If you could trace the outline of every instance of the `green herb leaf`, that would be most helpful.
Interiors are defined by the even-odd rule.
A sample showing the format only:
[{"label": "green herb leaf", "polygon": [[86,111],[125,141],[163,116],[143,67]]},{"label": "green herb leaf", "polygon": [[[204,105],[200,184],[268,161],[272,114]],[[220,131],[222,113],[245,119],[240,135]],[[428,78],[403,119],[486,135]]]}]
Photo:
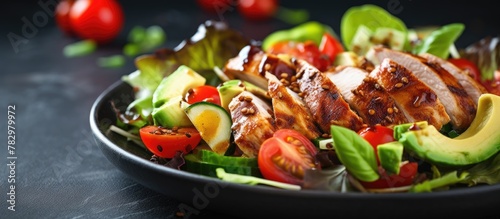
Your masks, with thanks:
[{"label": "green herb leaf", "polygon": [[83,40],[67,45],[66,45],[63,50],[63,54],[67,57],[75,57],[84,56],[92,53],[96,50],[97,46],[96,42],[92,40]]},{"label": "green herb leaf", "polygon": [[500,152],[494,156],[486,161],[477,164],[466,171],[470,173],[464,182],[471,186],[483,183],[488,184],[493,184],[500,183]]},{"label": "green herb leaf", "polygon": [[450,48],[456,40],[462,33],[465,27],[462,23],[455,23],[449,24],[444,26],[432,32],[426,37],[424,38],[422,42],[415,47],[413,53],[418,54],[428,53],[446,59],[449,57],[450,52]]},{"label": "green herb leaf", "polygon": [[351,48],[351,42],[359,27],[363,25],[373,32],[375,32],[377,28],[383,27],[390,28],[404,32],[405,34],[408,32],[406,26],[403,21],[396,17],[392,15],[384,9],[378,6],[370,4],[363,5],[349,8],[344,14],[341,20],[341,37],[346,49],[347,48]]},{"label": "green herb leaf", "polygon": [[263,40],[262,45],[263,50],[267,50],[274,44],[281,41],[285,41],[290,40],[292,41],[303,42],[307,40],[311,40],[317,44],[315,45],[319,45],[322,37],[325,31],[331,31],[331,28],[323,24],[316,21],[310,21],[305,23],[298,25],[290,29],[279,30],[274,32],[270,34]]},{"label": "green herb leaf", "polygon": [[114,56],[105,57],[101,57],[97,60],[98,64],[100,67],[111,68],[116,68],[120,67],[124,65],[126,60],[125,60],[124,56],[120,55],[112,55]]},{"label": "green herb leaf", "polygon": [[350,173],[355,177],[360,180],[369,182],[377,180],[379,178],[376,158],[374,150],[370,143],[360,136],[353,130],[341,126],[331,125],[331,133],[333,140],[335,143],[335,150],[339,159],[345,166],[349,173]]}]

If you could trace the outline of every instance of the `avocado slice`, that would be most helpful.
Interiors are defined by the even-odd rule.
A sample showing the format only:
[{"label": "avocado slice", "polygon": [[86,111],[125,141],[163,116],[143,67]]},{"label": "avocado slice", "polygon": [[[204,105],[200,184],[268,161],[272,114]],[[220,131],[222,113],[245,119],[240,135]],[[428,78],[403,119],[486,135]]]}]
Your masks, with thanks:
[{"label": "avocado slice", "polygon": [[184,65],[180,65],[173,73],[163,79],[155,90],[152,97],[153,107],[159,107],[168,101],[172,98],[180,95],[184,95],[188,90],[205,84],[207,80],[202,76],[190,68]]},{"label": "avocado slice", "polygon": [[177,96],[173,97],[168,101],[159,107],[153,109],[152,114],[154,125],[161,126],[168,128],[179,127],[185,127],[193,125],[187,116],[182,106],[183,100],[182,94]]},{"label": "avocado slice", "polygon": [[243,91],[248,91],[256,95],[265,99],[270,99],[269,94],[268,96],[267,91],[249,82],[237,79],[232,79],[234,80],[229,80],[219,85],[217,88],[219,92],[221,102],[221,106],[228,111],[229,111],[228,106],[232,99]]},{"label": "avocado slice", "polygon": [[402,161],[403,151],[403,146],[400,142],[396,141],[385,143],[377,146],[377,152],[380,163],[380,164],[387,172],[395,174],[399,174],[401,161]]},{"label": "avocado slice", "polygon": [[[481,162],[500,152],[500,127],[497,122],[500,121],[500,96],[492,94],[486,93],[480,96],[476,115],[472,123],[466,131],[453,139],[441,134],[433,125],[419,125],[421,126],[406,129],[402,128],[396,128],[393,130],[404,133],[394,133],[397,140],[403,144],[405,149],[424,160],[436,165],[452,167],[456,167],[465,166]],[[401,126],[412,127],[412,125],[404,124]]]}]

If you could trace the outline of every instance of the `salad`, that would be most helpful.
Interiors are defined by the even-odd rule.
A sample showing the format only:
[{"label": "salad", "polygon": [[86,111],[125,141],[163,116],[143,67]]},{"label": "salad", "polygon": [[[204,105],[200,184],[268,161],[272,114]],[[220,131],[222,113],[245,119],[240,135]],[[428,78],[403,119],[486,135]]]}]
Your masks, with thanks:
[{"label": "salad", "polygon": [[498,64],[498,38],[488,37],[464,49],[458,49],[453,45],[465,28],[461,23],[423,29],[410,29],[401,20],[378,6],[368,4],[350,8],[342,17],[339,35],[329,26],[313,20],[271,33],[261,41],[248,38],[223,22],[208,21],[200,25],[196,33],[173,49],[166,48],[135,58],[136,70],[121,79],[134,88],[135,98],[125,110],[115,109],[117,121],[109,129],[126,137],[151,154],[151,162],[177,169],[237,183],[264,185],[293,190],[308,189],[348,192],[428,192],[500,183],[500,128],[495,122],[500,120],[500,80]]}]

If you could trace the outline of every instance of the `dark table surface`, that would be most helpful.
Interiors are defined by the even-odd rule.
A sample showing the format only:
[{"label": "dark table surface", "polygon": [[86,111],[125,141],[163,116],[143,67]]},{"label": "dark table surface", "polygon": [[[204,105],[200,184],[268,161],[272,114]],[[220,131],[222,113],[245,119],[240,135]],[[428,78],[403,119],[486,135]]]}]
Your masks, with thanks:
[{"label": "dark table surface", "polygon": [[[100,47],[95,53],[84,57],[67,58],[62,55],[62,47],[76,40],[61,34],[51,17],[46,25],[36,28],[36,33],[20,46],[17,52],[7,37],[7,33],[15,33],[22,36],[23,17],[30,19],[37,13],[43,10],[35,1],[17,1],[2,9],[0,24],[0,116],[0,138],[3,145],[0,158],[1,169],[0,182],[0,218],[177,218],[179,202],[138,184],[121,172],[106,159],[97,146],[89,126],[90,108],[100,93],[122,76],[136,70],[131,57],[124,66],[113,70],[96,66],[97,57],[120,54],[128,30],[135,25],[161,25],[167,33],[166,47],[174,47],[182,40],[194,34],[198,25],[207,19],[226,20],[230,25],[258,41],[277,28],[291,27],[278,19],[263,23],[256,23],[244,20],[232,9],[219,16],[208,15],[199,10],[193,2],[175,3],[164,1],[143,0],[138,1],[121,1],[125,12],[126,24],[119,38],[112,44]],[[452,2],[428,3],[413,1],[375,1],[375,3],[387,9],[398,3],[399,7],[393,13],[403,19],[409,27],[434,24],[441,25],[454,22],[466,23],[466,29],[457,46],[465,46],[489,35],[498,35],[500,27],[495,8],[482,3],[466,4]],[[343,3],[331,2],[329,8],[319,3],[306,5],[304,1],[282,1],[284,5],[292,8],[307,7],[311,13],[311,19],[329,24],[338,32],[341,15],[348,7],[365,3],[361,1],[352,1]],[[14,160],[8,158],[7,151],[7,109],[14,106],[16,137]],[[10,189],[11,184],[15,186],[15,212],[7,209]],[[226,217],[218,213],[205,210],[200,212],[199,217]],[[15,160],[15,184],[7,180],[13,177],[7,164]]]}]

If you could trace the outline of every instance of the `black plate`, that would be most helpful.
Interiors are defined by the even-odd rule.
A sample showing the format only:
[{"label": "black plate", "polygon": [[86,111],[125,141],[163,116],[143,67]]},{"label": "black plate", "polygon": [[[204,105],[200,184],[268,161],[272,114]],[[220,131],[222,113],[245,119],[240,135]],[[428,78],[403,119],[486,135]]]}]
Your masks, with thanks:
[{"label": "black plate", "polygon": [[90,115],[90,125],[102,151],[107,158],[122,171],[139,183],[151,189],[185,203],[182,207],[188,212],[195,213],[207,209],[241,217],[254,218],[258,217],[301,218],[310,218],[323,217],[336,218],[340,215],[355,218],[427,218],[431,217],[460,218],[498,218],[500,203],[500,184],[429,193],[412,194],[406,193],[380,194],[354,193],[340,193],[321,191],[293,191],[277,189],[263,186],[251,186],[225,182],[218,179],[190,173],[155,164],[149,161],[150,155],[140,148],[117,134],[107,132],[108,126],[116,121],[110,101],[115,101],[117,108],[124,107],[133,99],[132,88],[126,83],[118,81],[103,92],[94,103]]}]

